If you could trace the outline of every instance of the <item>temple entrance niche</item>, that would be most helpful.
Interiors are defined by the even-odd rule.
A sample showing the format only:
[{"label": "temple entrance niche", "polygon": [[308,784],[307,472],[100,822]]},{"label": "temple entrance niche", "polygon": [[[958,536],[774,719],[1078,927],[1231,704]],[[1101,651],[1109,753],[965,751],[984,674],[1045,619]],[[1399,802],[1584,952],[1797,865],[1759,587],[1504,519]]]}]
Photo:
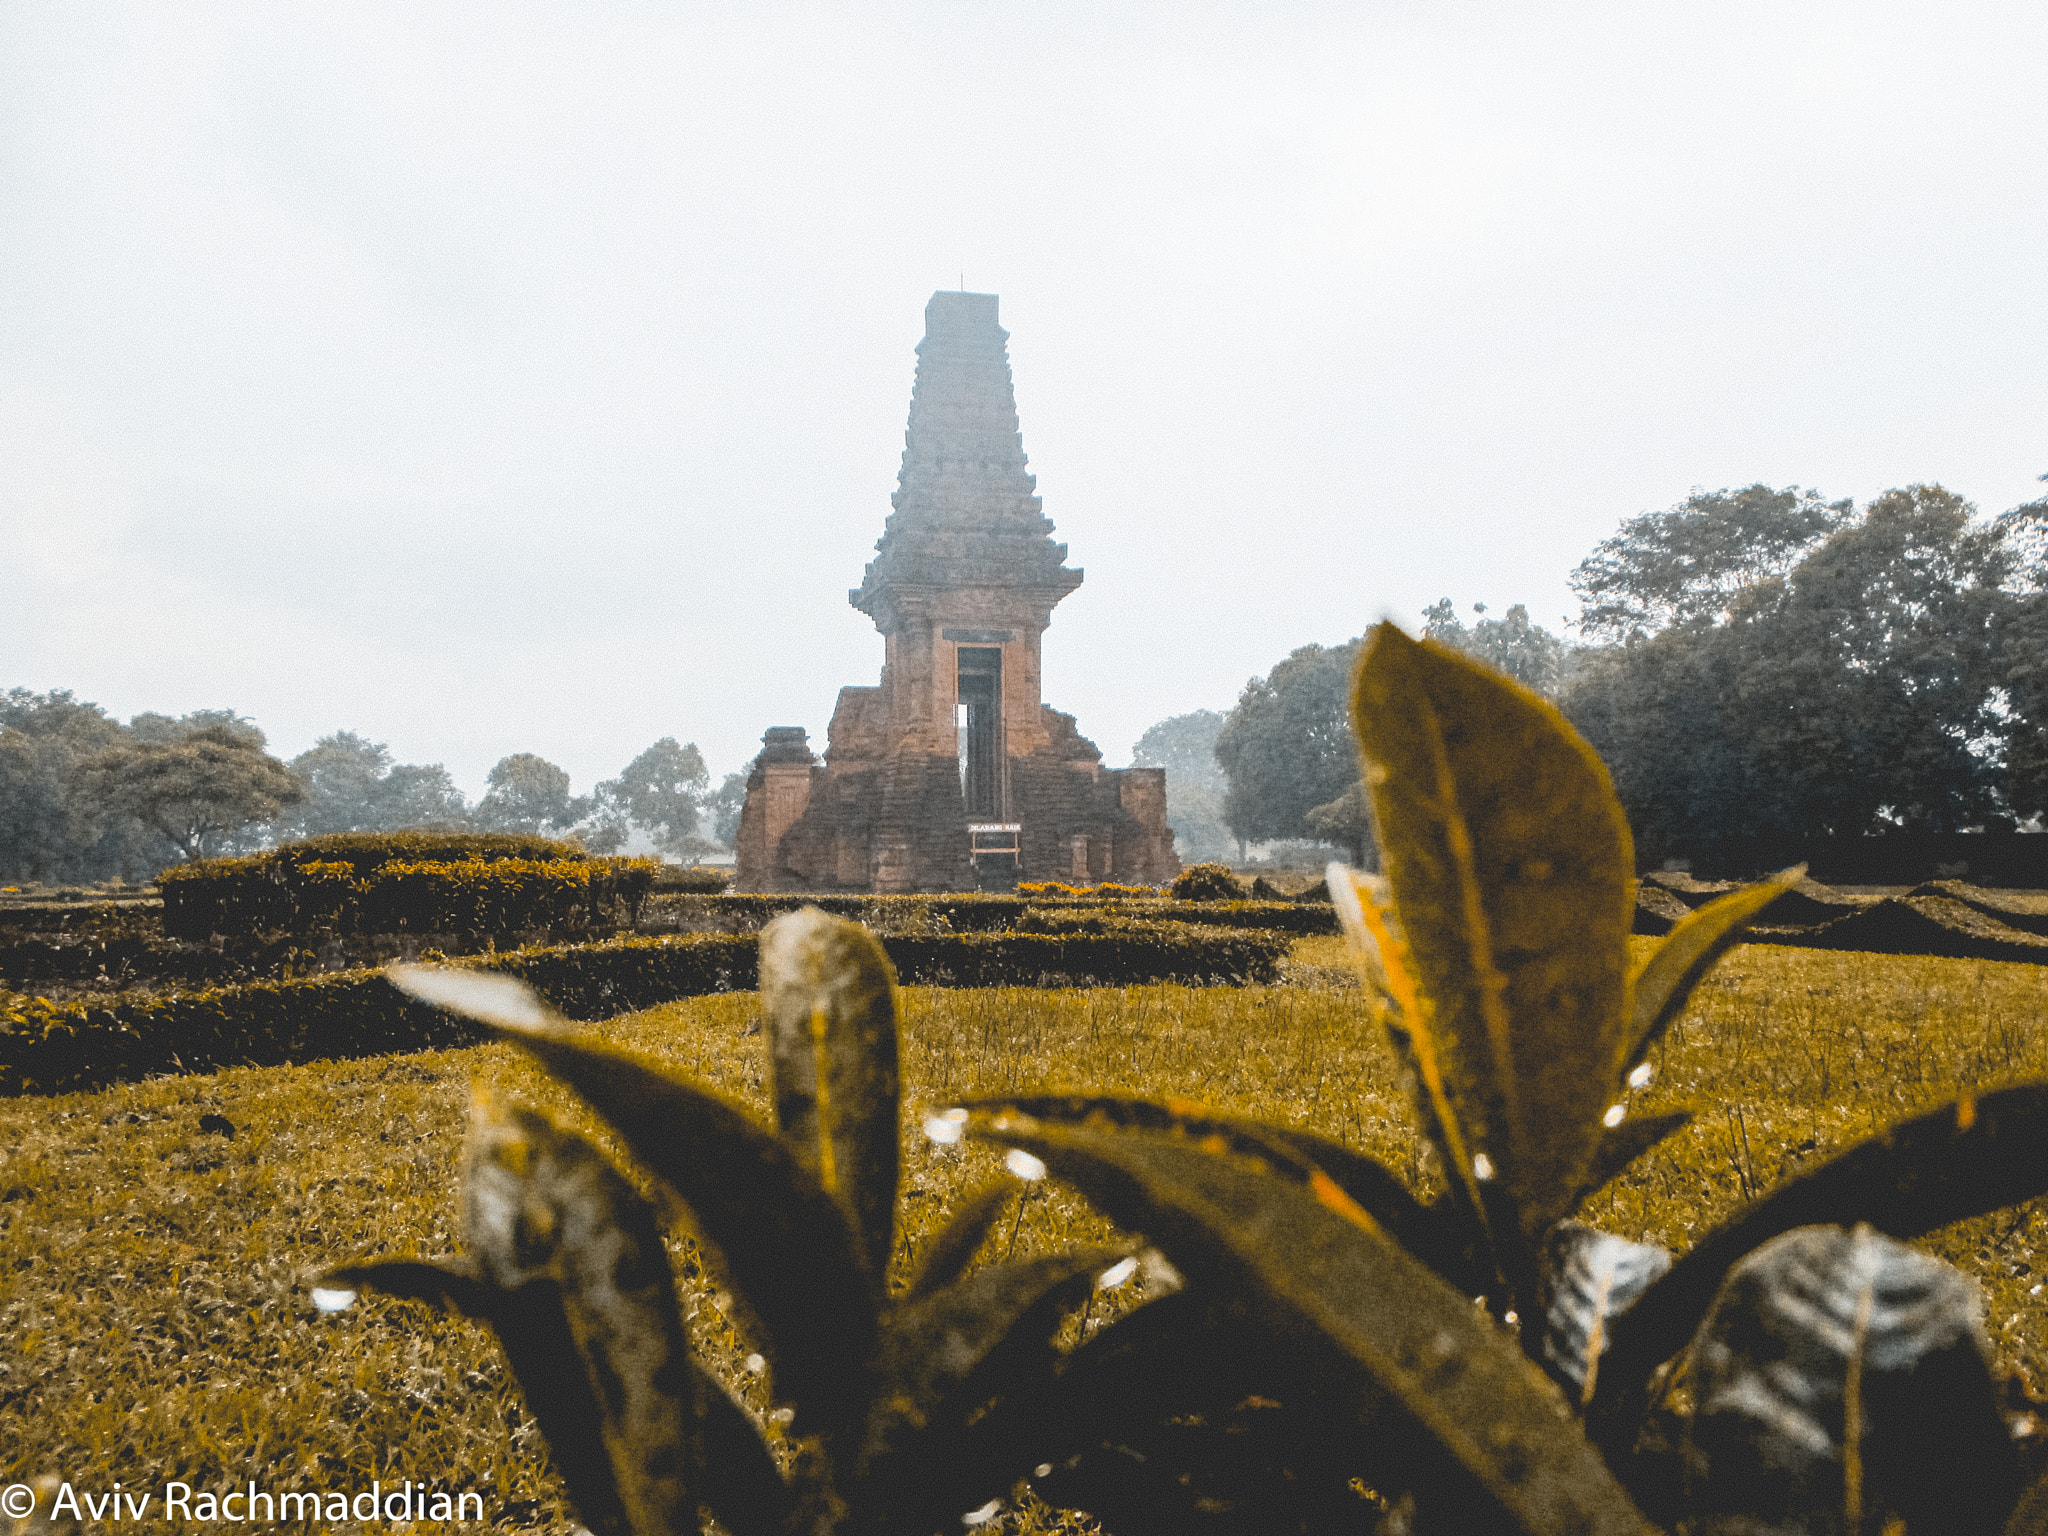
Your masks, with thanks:
[{"label": "temple entrance niche", "polygon": [[970,821],[994,822],[1003,820],[1004,805],[1001,738],[1002,653],[999,647],[962,647],[957,650],[957,704],[956,711],[962,791]]},{"label": "temple entrance niche", "polygon": [[810,754],[800,727],[777,730],[750,772],[738,848],[738,890],[907,892],[1005,888],[1019,879],[1162,882],[1179,872],[1165,818],[1162,769],[1104,770],[1099,750],[1039,697],[1041,638],[1057,605],[1082,585],[1083,571],[1067,567],[1026,465],[997,295],[941,291],[926,308],[897,492],[874,558],[848,597],[886,640],[880,685],[841,688],[821,764]]}]

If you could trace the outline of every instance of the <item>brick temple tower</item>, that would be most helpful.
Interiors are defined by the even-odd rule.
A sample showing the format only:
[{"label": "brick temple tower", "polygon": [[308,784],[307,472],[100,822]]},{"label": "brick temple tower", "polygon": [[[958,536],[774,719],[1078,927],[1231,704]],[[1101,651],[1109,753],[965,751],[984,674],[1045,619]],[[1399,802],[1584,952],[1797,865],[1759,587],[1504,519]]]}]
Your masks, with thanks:
[{"label": "brick temple tower", "polygon": [[1163,769],[1103,770],[1100,751],[1040,698],[1040,643],[1055,606],[1082,583],[1083,572],[1067,567],[1026,467],[997,295],[941,291],[928,304],[894,509],[851,604],[872,618],[886,645],[880,685],[842,688],[819,765],[800,726],[771,729],[750,775],[738,842],[738,889],[902,892],[1007,886],[1019,878],[1156,883],[1179,872],[1164,814]]}]

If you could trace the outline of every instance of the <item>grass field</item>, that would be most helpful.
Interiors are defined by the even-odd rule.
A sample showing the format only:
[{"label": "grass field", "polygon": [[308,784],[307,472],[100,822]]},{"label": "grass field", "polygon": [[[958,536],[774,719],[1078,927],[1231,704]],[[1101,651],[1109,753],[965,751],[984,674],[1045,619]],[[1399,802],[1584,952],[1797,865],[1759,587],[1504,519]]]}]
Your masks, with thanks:
[{"label": "grass field", "polygon": [[[445,1253],[458,1244],[456,1173],[467,1106],[480,1084],[548,1105],[610,1144],[578,1106],[509,1049],[488,1049],[227,1073],[0,1104],[0,1485],[54,1473],[83,1487],[240,1486],[347,1493],[406,1480],[481,1492],[490,1520],[566,1528],[568,1517],[486,1331],[406,1304],[367,1300],[336,1316],[314,1310],[306,1282],[325,1266],[364,1254]],[[1675,1247],[1777,1178],[1955,1090],[2048,1074],[2048,968],[1753,947],[1739,951],[1711,977],[1655,1059],[1658,1071],[1633,1108],[1697,1105],[1700,1119],[1636,1166],[1583,1214],[1601,1226]],[[1300,942],[1293,984],[1266,987],[904,992],[906,1125],[953,1098],[1045,1087],[1183,1093],[1229,1109],[1314,1128],[1372,1152],[1419,1186],[1431,1176],[1336,939]],[[2004,1362],[2048,1373],[2048,1228],[2039,1203],[1939,1232],[1927,1245],[1983,1283],[1989,1330]],[[666,1066],[714,1084],[767,1112],[751,994],[695,999],[592,1028]],[[997,1174],[991,1153],[934,1147],[913,1136],[905,1168],[903,1267],[963,1190]],[[1039,1186],[997,1226],[991,1249],[1022,1254],[1102,1237],[1105,1223],[1061,1188]],[[674,1243],[702,1351],[721,1377],[747,1391],[744,1354],[679,1228]],[[198,1129],[209,1113],[233,1123],[232,1139]]]}]

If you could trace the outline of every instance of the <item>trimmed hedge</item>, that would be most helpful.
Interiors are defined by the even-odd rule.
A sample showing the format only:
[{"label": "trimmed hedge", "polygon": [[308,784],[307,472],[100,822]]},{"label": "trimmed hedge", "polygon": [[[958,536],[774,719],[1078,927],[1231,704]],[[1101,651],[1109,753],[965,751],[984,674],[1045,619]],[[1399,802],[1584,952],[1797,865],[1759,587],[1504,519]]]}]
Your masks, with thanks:
[{"label": "trimmed hedge", "polygon": [[111,900],[0,903],[0,933],[155,933],[160,931],[162,906],[157,898],[128,898]]},{"label": "trimmed hedge", "polygon": [[[468,1023],[408,999],[374,970],[355,970],[292,982],[264,982],[157,998],[127,996],[62,1004],[0,992],[0,1095],[79,1091],[156,1074],[412,1052],[472,1045],[481,1037]],[[904,984],[966,986],[1157,982],[1272,981],[1290,942],[1281,934],[1198,932],[1160,923],[1112,934],[890,935],[881,939]],[[597,1020],[690,996],[755,987],[758,945],[754,935],[694,934],[567,946],[543,946],[449,962],[521,977],[570,1018]]]},{"label": "trimmed hedge", "polygon": [[206,861],[164,874],[163,929],[167,937],[189,939],[279,931],[303,933],[317,929],[372,933],[512,933],[595,922],[595,914],[623,904],[628,922],[651,886],[659,866],[655,860],[473,858],[460,861],[391,861],[367,868],[342,860],[281,859],[268,855],[245,860]]},{"label": "trimmed hedge", "polygon": [[263,862],[289,864],[342,862],[359,873],[391,863],[460,863],[474,861],[518,860],[544,862],[565,860],[586,861],[594,858],[579,843],[530,834],[418,831],[380,833],[362,832],[330,834],[285,844],[252,859],[207,861],[216,864]]},{"label": "trimmed hedge", "polygon": [[[476,1044],[483,1036],[457,1017],[413,1001],[387,982],[380,970],[362,969],[288,982],[261,982],[164,997],[125,996],[63,1004],[0,994],[0,1094],[71,1092],[168,1072],[201,1072],[242,1065],[273,1065],[442,1049]],[[571,1018],[597,1019],[689,996],[754,987],[757,945],[752,936],[690,935],[581,946],[543,947],[447,962],[521,976]]]},{"label": "trimmed hedge", "polygon": [[1274,981],[1292,942],[1285,935],[1257,932],[1220,933],[1192,931],[1173,924],[1135,924],[1107,933],[908,935],[884,935],[879,938],[904,984],[965,986],[1044,985],[1050,978],[1074,984],[1123,985],[1150,983],[1265,983]]},{"label": "trimmed hedge", "polygon": [[1171,898],[1182,901],[1239,901],[1250,896],[1250,887],[1225,864],[1209,862],[1186,866],[1167,888]]},{"label": "trimmed hedge", "polygon": [[918,895],[888,896],[757,893],[682,899],[660,905],[689,917],[728,922],[738,929],[756,929],[777,916],[809,905],[886,930],[925,915],[957,932],[1001,932],[1011,930],[1027,910],[1109,912],[1145,920],[1250,929],[1268,929],[1293,934],[1322,934],[1338,932],[1333,908],[1329,904],[1244,901],[1181,903],[1155,895],[1106,902],[1101,896],[1028,898],[1005,894]]},{"label": "trimmed hedge", "polygon": [[683,868],[664,864],[656,874],[652,888],[655,894],[718,894],[726,891],[734,880],[735,872],[731,867],[715,867],[695,866]]}]

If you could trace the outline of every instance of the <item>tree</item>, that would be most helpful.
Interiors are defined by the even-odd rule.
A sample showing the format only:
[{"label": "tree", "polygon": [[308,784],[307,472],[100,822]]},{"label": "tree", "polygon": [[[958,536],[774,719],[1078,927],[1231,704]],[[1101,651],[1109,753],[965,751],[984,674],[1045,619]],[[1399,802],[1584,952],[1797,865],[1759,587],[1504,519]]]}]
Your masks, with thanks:
[{"label": "tree", "polygon": [[2003,585],[2012,565],[1998,530],[1974,526],[1969,503],[1936,485],[1888,492],[1839,525],[1785,574],[1757,579],[1738,592],[1720,620],[1701,615],[1592,658],[1576,674],[1566,700],[1569,714],[1608,763],[1646,856],[1742,843],[1756,847],[1902,827],[1944,832],[2001,822],[2000,744],[2011,714],[2000,703],[2000,639],[2015,601]]},{"label": "tree", "polygon": [[131,819],[91,817],[71,801],[70,783],[81,763],[125,739],[125,729],[97,705],[78,700],[67,689],[38,694],[17,687],[0,696],[0,879],[46,882],[153,873],[155,866],[141,845],[155,840]]},{"label": "tree", "polygon": [[1133,765],[1167,769],[1169,786],[1176,784],[1199,785],[1222,793],[1227,787],[1227,778],[1216,756],[1216,743],[1227,718],[1223,712],[1205,709],[1171,717],[1152,726],[1138,739],[1133,751]]},{"label": "tree", "polygon": [[1226,821],[1237,837],[1248,842],[1314,836],[1304,820],[1309,810],[1341,797],[1357,777],[1357,751],[1349,725],[1349,679],[1361,642],[1355,639],[1337,647],[1309,645],[1294,651],[1266,677],[1249,680],[1218,735],[1214,752],[1229,781],[1224,807]]},{"label": "tree", "polygon": [[1695,492],[1676,507],[1631,518],[1571,574],[1570,583],[1583,605],[1578,628],[1589,638],[1619,641],[1634,633],[1650,634],[1676,625],[1721,622],[1730,616],[1745,592],[1783,574],[1853,517],[1852,501],[1827,502],[1817,492],[1796,487],[1775,491],[1759,483],[1738,491]]},{"label": "tree", "polygon": [[2009,713],[2006,728],[2005,783],[2010,810],[2017,818],[2048,818],[2048,498],[2012,509],[1996,521],[2015,568],[2008,585],[2014,594],[1999,635],[1999,666],[2004,703]]},{"label": "tree", "polygon": [[1458,619],[1448,596],[1425,610],[1424,638],[1461,649],[1545,697],[1555,699],[1561,685],[1565,666],[1565,646],[1560,638],[1530,621],[1526,605],[1514,604],[1504,619],[1485,619],[1486,604],[1474,604],[1474,612],[1482,616],[1469,631]]},{"label": "tree", "polygon": [[423,829],[456,829],[468,825],[468,809],[466,799],[442,763],[423,765],[399,764],[392,767],[382,783],[379,799],[384,830]]},{"label": "tree", "polygon": [[729,773],[721,782],[719,788],[705,800],[703,809],[708,818],[710,835],[716,844],[730,849],[735,845],[745,798],[747,772]]},{"label": "tree", "polygon": [[280,835],[305,837],[352,831],[386,831],[427,827],[450,828],[466,824],[466,802],[442,766],[393,765],[388,748],[351,731],[339,731],[319,739],[313,747],[295,757],[288,766],[307,784],[307,799],[279,825]]},{"label": "tree", "polygon": [[1377,848],[1369,800],[1362,777],[1354,781],[1344,794],[1335,800],[1313,808],[1305,815],[1305,823],[1313,835],[1323,841],[1340,845],[1350,850],[1354,866],[1363,869],[1377,869]]},{"label": "tree", "polygon": [[599,785],[600,798],[616,803],[628,821],[644,830],[660,852],[679,859],[699,858],[708,845],[698,834],[701,807],[709,789],[709,774],[696,744],[678,745],[674,737],[664,737],[637,756],[622,772],[618,779]]},{"label": "tree", "polygon": [[1234,847],[1242,860],[1242,844],[1230,830],[1222,810],[1229,783],[1215,755],[1215,743],[1227,717],[1221,711],[1199,710],[1160,721],[1145,732],[1134,746],[1133,765],[1166,770],[1167,821],[1175,833],[1177,853],[1187,861],[1227,859]]},{"label": "tree", "polygon": [[473,812],[472,822],[482,830],[533,834],[548,830],[565,831],[583,819],[593,807],[589,797],[571,798],[569,774],[535,754],[523,753],[502,758],[488,774],[488,790]]},{"label": "tree", "polygon": [[74,795],[90,810],[128,815],[167,838],[185,860],[195,860],[220,851],[224,842],[241,828],[275,820],[283,808],[304,799],[304,787],[285,765],[262,750],[260,732],[240,721],[205,725],[176,739],[131,741],[105,750],[82,764],[73,780]]}]

